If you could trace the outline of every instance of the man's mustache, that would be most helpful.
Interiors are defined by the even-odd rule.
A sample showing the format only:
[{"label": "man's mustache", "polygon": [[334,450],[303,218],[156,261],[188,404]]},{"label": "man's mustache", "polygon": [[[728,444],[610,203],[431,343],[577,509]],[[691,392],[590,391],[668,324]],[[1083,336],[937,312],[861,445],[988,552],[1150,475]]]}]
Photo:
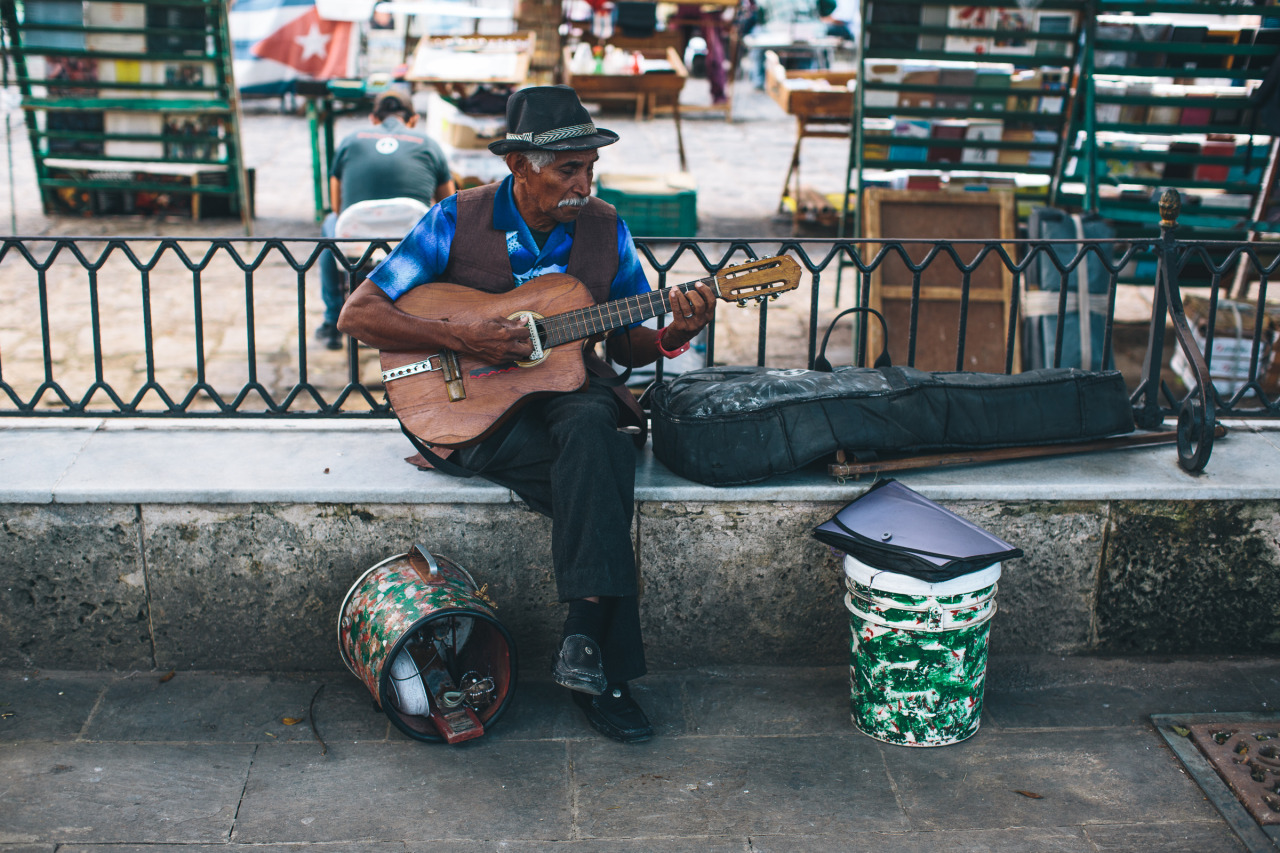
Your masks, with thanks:
[{"label": "man's mustache", "polygon": [[583,207],[589,202],[589,196],[584,197],[567,198],[558,202],[557,207]]}]

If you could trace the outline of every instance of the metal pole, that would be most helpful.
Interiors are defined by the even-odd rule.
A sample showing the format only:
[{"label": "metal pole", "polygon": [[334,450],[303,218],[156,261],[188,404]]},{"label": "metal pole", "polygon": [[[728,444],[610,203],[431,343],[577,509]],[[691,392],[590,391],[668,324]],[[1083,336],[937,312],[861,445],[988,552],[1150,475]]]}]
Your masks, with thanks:
[{"label": "metal pole", "polygon": [[[17,235],[17,211],[15,176],[11,129],[11,119],[7,103],[4,110],[5,137],[9,170],[9,189],[11,212],[11,234]],[[0,26],[0,65],[4,65],[1,71],[3,90],[7,92],[9,85],[9,76],[10,36],[7,26]]]},{"label": "metal pole", "polygon": [[[1183,253],[1175,235],[1181,204],[1180,194],[1175,190],[1167,188],[1160,199],[1161,227],[1156,286],[1158,306],[1162,301],[1166,307],[1175,338],[1194,374],[1196,386],[1181,403],[1178,413],[1177,434],[1178,465],[1186,472],[1196,474],[1203,470],[1211,455],[1215,436],[1216,410],[1215,401],[1216,391],[1205,360],[1186,319],[1178,278]],[[1148,379],[1159,372],[1161,351],[1148,347]],[[1153,332],[1157,319],[1163,327],[1163,310],[1153,314],[1152,322]],[[1158,393],[1158,385],[1148,393]]]},{"label": "metal pole", "polygon": [[1093,76],[1094,58],[1094,41],[1096,22],[1095,5],[1090,3],[1084,20],[1085,32],[1084,54],[1081,64],[1083,78],[1081,82],[1084,87],[1085,159],[1085,189],[1084,208],[1087,214],[1097,214],[1099,209],[1097,162],[1096,117],[1096,93]]}]

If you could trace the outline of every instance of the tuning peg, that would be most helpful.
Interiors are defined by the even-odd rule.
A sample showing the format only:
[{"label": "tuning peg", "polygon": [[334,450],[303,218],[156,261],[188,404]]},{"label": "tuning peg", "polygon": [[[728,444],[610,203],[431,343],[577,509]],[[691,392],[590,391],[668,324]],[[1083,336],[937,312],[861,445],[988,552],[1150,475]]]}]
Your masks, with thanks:
[{"label": "tuning peg", "polygon": [[744,297],[743,299],[736,300],[739,307],[746,307],[747,301]]},{"label": "tuning peg", "polygon": [[768,296],[769,300],[772,301],[776,301],[779,297],[780,294],[774,293]]}]

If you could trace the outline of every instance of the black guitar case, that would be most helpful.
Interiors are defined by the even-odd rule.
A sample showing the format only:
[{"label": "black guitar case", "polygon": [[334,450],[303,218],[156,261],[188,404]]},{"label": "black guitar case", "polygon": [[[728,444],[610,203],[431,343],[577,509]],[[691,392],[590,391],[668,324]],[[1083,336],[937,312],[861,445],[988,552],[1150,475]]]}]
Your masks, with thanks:
[{"label": "black guitar case", "polygon": [[865,311],[885,319],[872,309],[856,308],[840,313],[828,329],[814,370],[759,367],[711,367],[688,372],[652,388],[649,397],[654,455],[674,473],[703,484],[722,486],[748,484],[800,468],[837,451],[891,453],[932,452],[1076,442],[1132,432],[1135,423],[1123,376],[1117,371],[1088,371],[1075,368],[1043,369],[1010,375],[968,372],[928,372],[890,365],[885,351],[871,368],[831,367],[824,354],[834,323],[850,312]]}]

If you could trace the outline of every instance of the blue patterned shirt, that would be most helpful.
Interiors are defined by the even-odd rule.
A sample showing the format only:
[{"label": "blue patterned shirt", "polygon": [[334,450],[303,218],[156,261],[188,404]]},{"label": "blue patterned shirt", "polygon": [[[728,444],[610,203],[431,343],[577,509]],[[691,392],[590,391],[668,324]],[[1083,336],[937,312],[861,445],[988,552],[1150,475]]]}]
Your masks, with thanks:
[{"label": "blue patterned shirt", "polygon": [[[392,252],[368,277],[394,301],[413,287],[436,280],[447,267],[451,244],[456,231],[457,196],[450,196],[431,208]],[[506,244],[516,286],[545,273],[565,272],[576,227],[575,222],[557,224],[540,251],[530,230],[517,209],[512,190],[512,179],[509,175],[501,184],[495,199],[493,223],[495,228],[506,233]],[[651,289],[639,260],[628,228],[620,217],[617,221],[618,270],[611,285],[610,300],[622,299],[647,292]]]}]

